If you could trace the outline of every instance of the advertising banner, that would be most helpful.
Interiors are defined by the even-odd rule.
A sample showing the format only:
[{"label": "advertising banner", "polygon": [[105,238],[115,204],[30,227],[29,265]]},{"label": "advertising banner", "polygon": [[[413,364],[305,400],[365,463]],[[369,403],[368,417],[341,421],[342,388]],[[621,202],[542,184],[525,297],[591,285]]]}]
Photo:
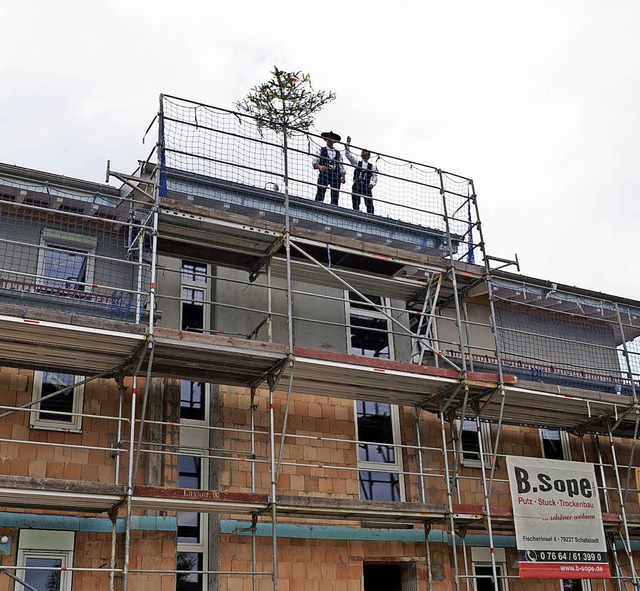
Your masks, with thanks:
[{"label": "advertising banner", "polygon": [[593,464],[513,456],[506,456],[519,557],[519,575],[523,578],[559,578],[563,579],[594,578],[607,578],[611,576],[606,549],[601,511]]}]

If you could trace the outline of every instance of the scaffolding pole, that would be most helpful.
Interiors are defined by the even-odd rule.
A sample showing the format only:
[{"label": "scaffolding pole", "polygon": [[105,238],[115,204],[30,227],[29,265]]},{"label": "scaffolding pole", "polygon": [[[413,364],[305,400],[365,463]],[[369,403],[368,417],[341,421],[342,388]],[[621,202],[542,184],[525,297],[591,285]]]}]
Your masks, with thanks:
[{"label": "scaffolding pole", "polygon": [[452,553],[454,565],[455,581],[455,591],[460,591],[460,579],[459,575],[457,554],[456,547],[456,537],[454,513],[453,502],[453,486],[450,480],[446,436],[446,430],[443,409],[440,413],[440,426],[442,442],[442,446],[444,469],[444,478],[446,486],[449,521],[449,528],[451,537]]},{"label": "scaffolding pole", "polygon": [[624,496],[622,490],[615,446],[611,429],[608,429],[608,436],[612,457],[613,467],[615,478],[616,488],[620,505],[623,533],[621,537],[622,542],[629,561],[629,565],[631,573],[632,582],[635,590],[640,589],[640,584],[633,559],[633,553],[631,547],[631,543],[628,524]]}]

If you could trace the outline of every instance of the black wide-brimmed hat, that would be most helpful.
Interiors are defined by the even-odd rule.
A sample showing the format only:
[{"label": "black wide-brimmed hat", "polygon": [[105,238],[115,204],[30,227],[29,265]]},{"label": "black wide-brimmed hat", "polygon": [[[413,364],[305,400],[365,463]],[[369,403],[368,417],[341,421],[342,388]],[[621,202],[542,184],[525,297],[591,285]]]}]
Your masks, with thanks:
[{"label": "black wide-brimmed hat", "polygon": [[325,139],[331,140],[335,142],[337,142],[341,141],[341,136],[337,134],[332,131],[328,131],[330,132],[325,132],[321,133],[321,137]]}]

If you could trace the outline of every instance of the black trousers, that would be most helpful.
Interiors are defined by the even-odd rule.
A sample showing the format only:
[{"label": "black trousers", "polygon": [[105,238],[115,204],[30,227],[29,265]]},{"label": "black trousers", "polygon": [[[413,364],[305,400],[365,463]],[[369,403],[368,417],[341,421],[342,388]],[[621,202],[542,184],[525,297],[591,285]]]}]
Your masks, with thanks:
[{"label": "black trousers", "polygon": [[328,172],[321,172],[318,178],[318,185],[315,200],[323,202],[325,197],[326,191],[329,185],[331,188],[331,203],[334,205],[338,205],[339,197],[339,190],[341,178],[339,174],[331,174]]},{"label": "black trousers", "polygon": [[367,183],[357,182],[352,185],[352,201],[354,210],[359,210],[361,201],[361,198],[364,198],[365,206],[368,214],[374,214],[374,205],[372,195],[372,191]]}]

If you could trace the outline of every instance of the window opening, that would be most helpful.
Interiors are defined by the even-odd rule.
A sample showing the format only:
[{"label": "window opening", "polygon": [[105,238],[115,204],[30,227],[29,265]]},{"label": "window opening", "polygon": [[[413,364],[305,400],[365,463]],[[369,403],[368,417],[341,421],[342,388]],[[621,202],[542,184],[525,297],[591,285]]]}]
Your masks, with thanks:
[{"label": "window opening", "polygon": [[[481,467],[480,444],[478,437],[477,428],[475,420],[462,420],[458,422],[459,436],[461,440],[462,456],[462,465],[469,467]],[[486,460],[487,454],[491,454],[491,437],[489,424],[481,421],[480,426],[483,447]]]},{"label": "window opening", "polygon": [[80,376],[55,372],[34,371],[32,401],[39,401],[34,406],[35,412],[31,413],[30,423],[33,428],[56,429],[77,431],[81,430],[81,417],[84,389],[84,385],[77,386],[68,392],[55,395],[40,401],[41,399],[84,379]]},{"label": "window opening", "polygon": [[[194,456],[179,456],[179,470],[178,485],[180,488],[201,489],[201,458]],[[196,512],[178,512],[178,543],[200,543],[201,539],[201,531],[200,514]]]},{"label": "window opening", "polygon": [[[16,576],[39,591],[71,591],[72,581],[72,571],[64,570],[73,567],[73,558],[74,536],[73,532],[32,530],[20,530],[19,539]],[[16,591],[25,591],[26,587],[19,583],[15,584]]]},{"label": "window opening", "polygon": [[494,548],[494,553],[497,578],[497,588],[494,584],[493,569],[491,561],[492,551],[486,547],[471,547],[471,557],[473,566],[474,584],[474,590],[477,591],[507,591],[508,587],[506,576],[507,572],[506,565],[506,554],[504,548]]},{"label": "window opening", "polygon": [[[387,359],[391,359],[391,351],[389,333],[389,320],[371,305],[365,302],[355,292],[349,292],[350,313],[349,317],[350,335],[350,354]],[[382,298],[375,296],[367,296],[372,302],[380,306],[384,305]]]},{"label": "window opening", "polygon": [[[178,512],[177,521],[177,540],[176,569],[180,571],[204,571],[207,534],[207,518],[206,514],[195,512]],[[204,466],[201,458],[197,456],[179,456],[179,468],[178,487],[197,489],[202,488]],[[183,572],[176,575],[176,591],[204,591],[206,587],[205,579],[201,573],[193,572]]]},{"label": "window opening", "polygon": [[182,261],[181,282],[181,330],[190,331],[202,332],[208,329],[208,315],[206,307],[208,283],[207,278],[207,265],[188,261]]},{"label": "window opening", "polygon": [[583,579],[565,579],[560,581],[560,587],[561,591],[591,591],[591,585],[589,580]]},{"label": "window opening", "polygon": [[[403,496],[403,485],[400,473],[402,469],[401,456],[394,445],[400,445],[399,415],[397,406],[385,403],[369,401],[355,401],[356,426],[358,443],[359,487],[361,500],[400,501]],[[392,351],[389,321],[382,313],[353,292],[347,292],[347,313],[349,320],[349,353],[355,355],[392,359]],[[378,296],[367,296],[375,305],[388,307],[387,301]]]},{"label": "window opening", "polygon": [[[492,565],[488,565],[474,564],[475,586],[475,591],[495,591],[496,587],[494,584],[493,573],[493,569]],[[498,591],[506,591],[506,586],[503,581],[503,566],[497,563],[496,570],[498,577],[497,587]]]},{"label": "window opening", "polygon": [[554,429],[547,429],[543,428],[539,430],[542,444],[543,457],[548,459],[565,460],[571,460],[568,436],[566,432]]},{"label": "window opening", "polygon": [[[207,591],[207,578],[200,571],[207,570],[208,560],[208,514],[191,511],[180,511],[177,516],[177,540],[176,569],[181,572],[176,575],[176,590],[181,591]],[[206,421],[208,416],[206,411],[208,390],[204,383],[182,381],[181,386],[181,416],[180,439],[181,446],[193,449],[207,449],[209,434],[208,430],[193,426],[193,420]],[[197,489],[207,488],[208,478],[208,460],[197,454],[179,456],[178,467],[178,486],[182,488]]]},{"label": "window opening", "polygon": [[204,291],[190,288],[182,287],[182,330],[191,331],[197,331],[202,332],[204,329]]},{"label": "window opening", "polygon": [[45,276],[40,283],[54,287],[59,287],[81,291],[85,291],[87,280],[87,263],[88,255],[87,251],[61,247],[54,245],[47,245],[48,247],[43,253],[42,270],[41,275]]},{"label": "window opening", "polygon": [[72,290],[76,292],[90,292],[93,279],[94,264],[93,257],[98,240],[83,235],[55,230],[49,228],[42,231],[38,256],[37,278],[36,283],[40,286],[37,291],[55,293],[59,291],[72,298],[74,294],[64,290]]},{"label": "window opening", "polygon": [[180,415],[181,419],[196,420],[200,421],[205,420],[206,416],[205,397],[205,384],[201,382],[197,382],[182,380],[181,385]]},{"label": "window opening", "polygon": [[[179,571],[203,571],[203,554],[196,552],[178,552],[176,558],[176,569]],[[182,572],[177,574],[176,579],[176,591],[201,591],[204,589],[203,584],[203,577],[201,573],[193,572]]]},{"label": "window opening", "polygon": [[477,429],[475,421],[464,420],[462,422],[461,435],[463,455],[463,460],[469,462],[469,461],[480,463],[480,444],[477,433]]}]

